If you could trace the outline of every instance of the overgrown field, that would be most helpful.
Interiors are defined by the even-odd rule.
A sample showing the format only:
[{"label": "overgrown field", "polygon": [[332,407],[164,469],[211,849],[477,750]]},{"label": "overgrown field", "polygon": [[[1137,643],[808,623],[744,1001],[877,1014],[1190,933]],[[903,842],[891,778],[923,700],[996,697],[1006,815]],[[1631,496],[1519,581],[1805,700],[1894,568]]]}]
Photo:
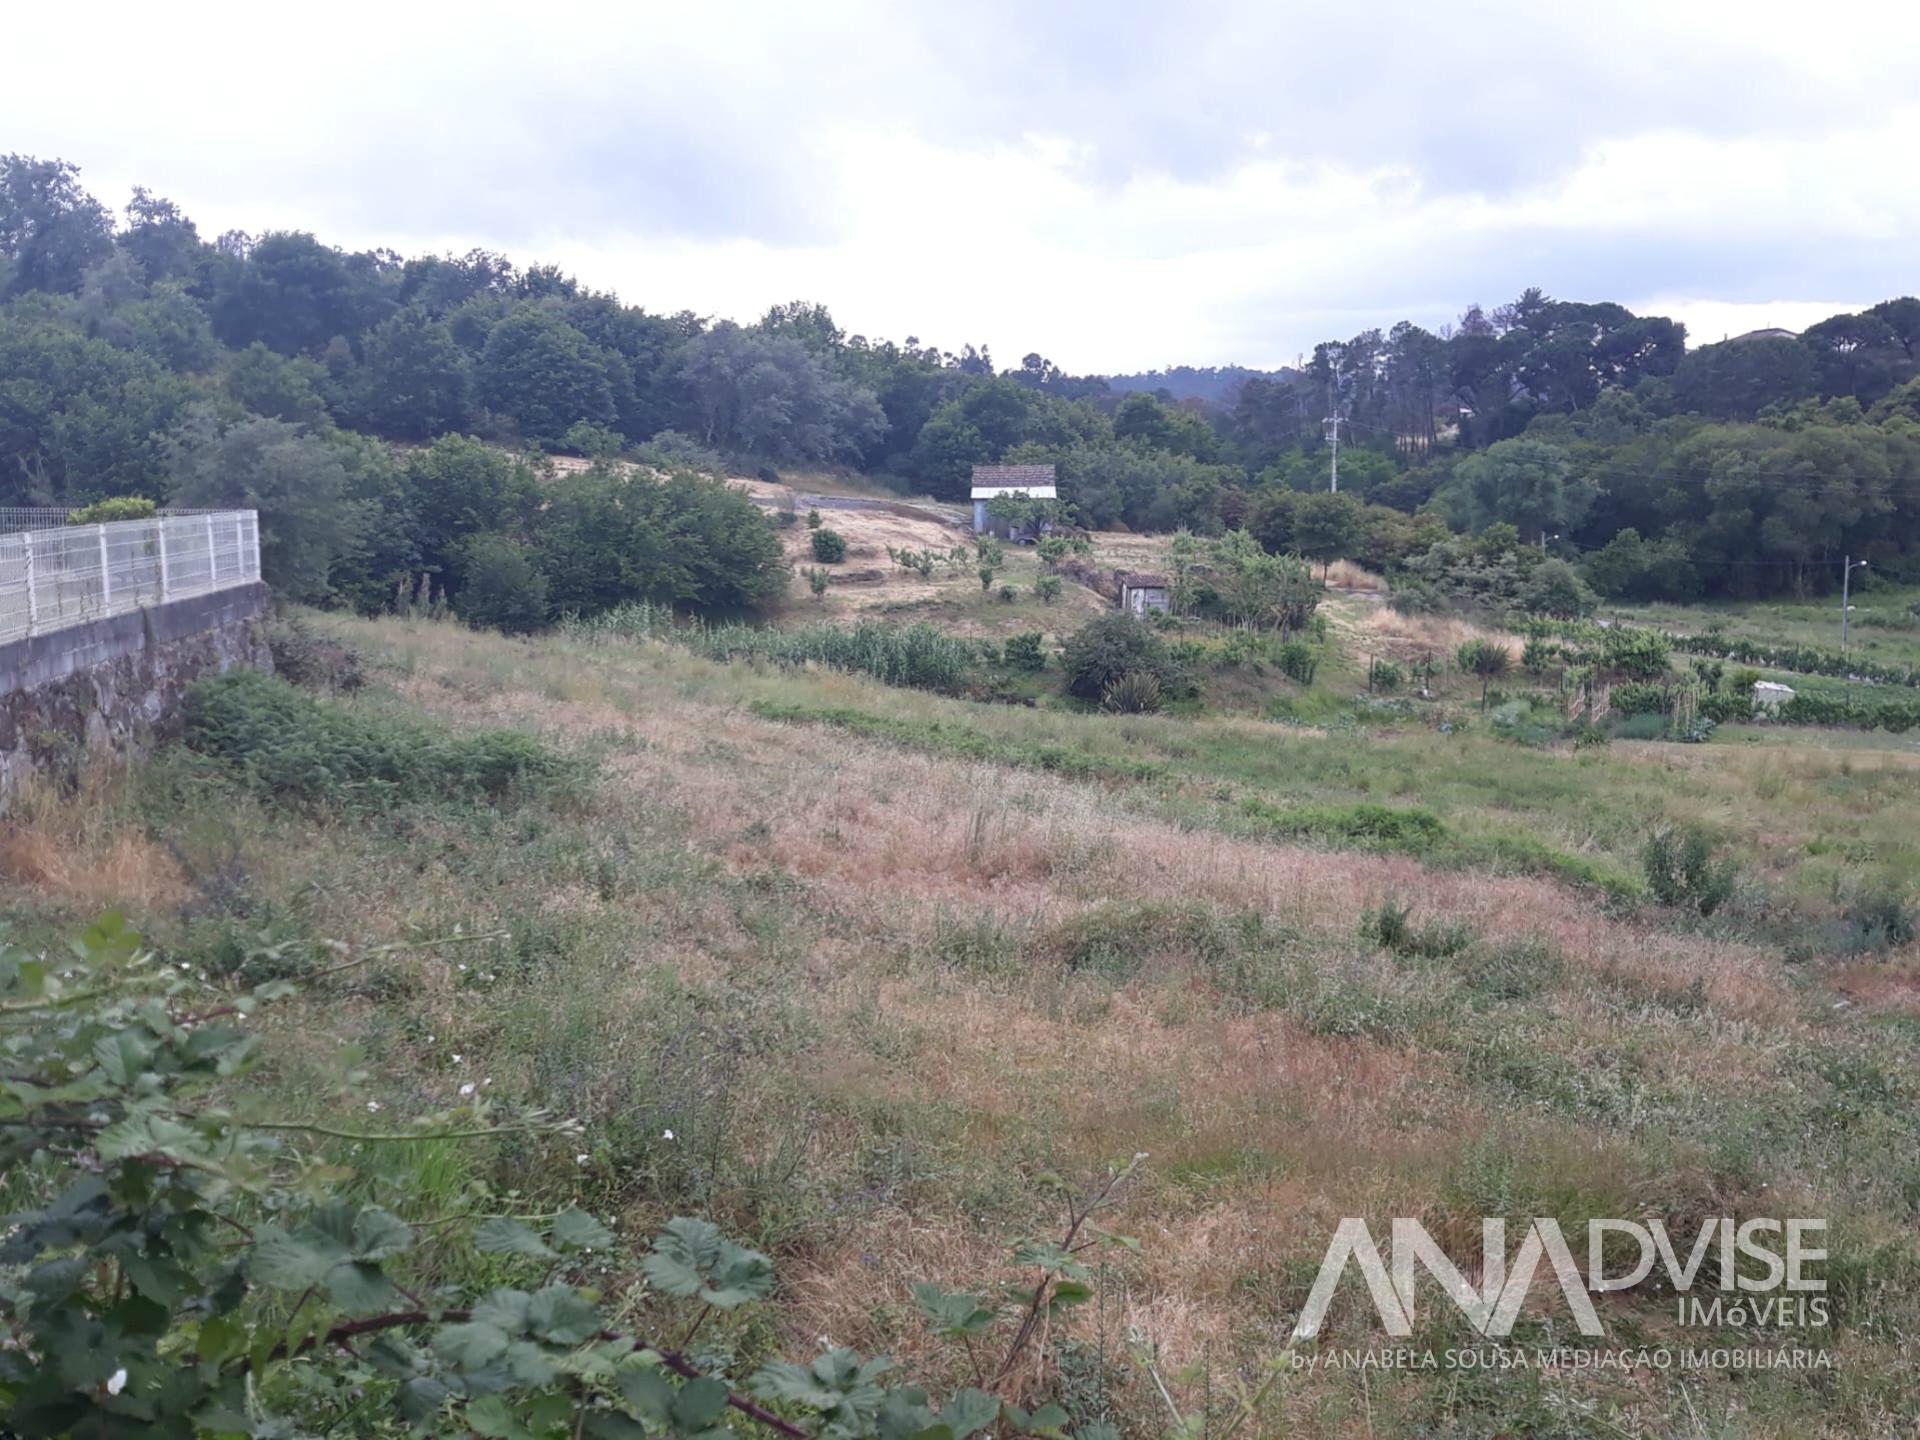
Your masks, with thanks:
[{"label": "overgrown field", "polygon": [[[15,937],[43,943],[112,906],[207,982],[314,977],[301,998],[264,1020],[273,1059],[232,1102],[319,1122],[436,1110],[470,1087],[580,1118],[585,1137],[559,1148],[506,1139],[420,1142],[380,1154],[413,1221],[486,1203],[553,1212],[574,1201],[637,1235],[694,1212],[773,1254],[781,1283],[767,1316],[706,1337],[746,1360],[833,1344],[889,1353],[937,1390],[968,1381],[965,1351],[931,1341],[908,1292],[916,1280],[976,1293],[1013,1280],[1006,1243],[1057,1229],[1058,1189],[1146,1156],[1109,1222],[1141,1245],[1099,1254],[1091,1302],[1059,1318],[1014,1384],[1129,1436],[1224,1434],[1242,1395],[1261,1394],[1241,1436],[1906,1436],[1920,1407],[1920,960],[1905,899],[1920,875],[1912,811],[1920,754],[1894,740],[1532,748],[1490,731],[1100,713],[972,703],[750,652],[728,662],[650,639],[584,634],[518,641],[435,622],[313,620],[363,656],[369,685],[316,698],[216,693],[189,738],[140,770],[26,794],[0,838]],[[1833,1324],[1796,1340],[1826,1347],[1831,1369],[1740,1372],[1267,1370],[1284,1353],[1333,1229],[1343,1216],[1416,1216],[1460,1260],[1478,1256],[1481,1217],[1661,1217],[1682,1236],[1713,1215],[1826,1217]],[[1613,1345],[1772,1345],[1767,1327],[1682,1329],[1670,1295],[1649,1286],[1598,1298]],[[1696,834],[1725,884],[1713,894],[1647,862],[1650,840]],[[1350,1282],[1313,1350],[1381,1341],[1363,1288]],[[1513,1333],[1525,1345],[1579,1341],[1548,1284]],[[1475,1337],[1434,1293],[1411,1344],[1470,1345]]]}]

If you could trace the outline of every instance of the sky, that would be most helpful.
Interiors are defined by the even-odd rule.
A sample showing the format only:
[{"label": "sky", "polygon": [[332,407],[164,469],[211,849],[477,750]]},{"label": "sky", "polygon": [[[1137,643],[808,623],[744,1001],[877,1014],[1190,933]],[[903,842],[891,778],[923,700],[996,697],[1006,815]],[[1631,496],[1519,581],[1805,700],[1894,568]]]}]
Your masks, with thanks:
[{"label": "sky", "polygon": [[204,233],[302,228],[333,244],[414,254],[486,248],[559,266],[646,309],[749,320],[783,299],[824,300],[849,333],[942,345],[987,344],[1002,367],[1035,350],[1076,374],[1192,364],[1290,364],[1318,343],[1407,319],[1434,328],[1537,284],[1556,298],[1615,301],[1684,321],[1695,344],[1767,325],[1791,328],[1920,288],[1920,4],[1615,3],[1581,6],[1478,0],[1336,7],[1276,3],[825,0],[795,3],[339,3],[319,8],[217,3],[39,6],[8,15],[9,76],[0,91],[0,149],[74,161],[86,185],[117,211],[135,183],[180,202]]}]

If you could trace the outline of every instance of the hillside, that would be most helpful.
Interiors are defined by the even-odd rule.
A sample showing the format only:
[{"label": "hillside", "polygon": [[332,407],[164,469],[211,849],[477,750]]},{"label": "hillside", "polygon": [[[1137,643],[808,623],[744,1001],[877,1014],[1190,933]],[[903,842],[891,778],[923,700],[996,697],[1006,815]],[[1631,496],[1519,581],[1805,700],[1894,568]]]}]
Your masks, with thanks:
[{"label": "hillside", "polygon": [[[1311,688],[1269,675],[1257,691],[1318,706],[1319,725],[1275,725],[1244,704],[1184,717],[977,704],[824,668],[712,659],[599,626],[522,641],[425,620],[307,615],[303,674],[368,682],[322,707],[467,735],[499,727],[592,767],[581,788],[478,803],[447,793],[270,792],[248,782],[244,750],[211,768],[176,750],[144,770],[27,795],[5,833],[6,904],[25,935],[56,935],[116,905],[168,956],[205,969],[210,988],[284,975],[307,993],[260,1021],[273,1059],[236,1101],[322,1125],[430,1111],[469,1091],[580,1117],[579,1139],[416,1143],[383,1160],[386,1192],[415,1221],[470,1202],[552,1210],[575,1199],[640,1235],[691,1209],[774,1254],[781,1281],[765,1322],[715,1321],[706,1342],[744,1360],[832,1343],[888,1353],[939,1390],[968,1381],[966,1351],[932,1340],[906,1300],[912,1281],[965,1290],[1017,1279],[1005,1245],[1057,1226],[1058,1192],[1142,1156],[1107,1222],[1140,1245],[1089,1255],[1093,1300],[1061,1319],[1005,1385],[1144,1435],[1284,1356],[1331,1226],[1344,1214],[1420,1215],[1435,1234],[1476,1235],[1481,1212],[1560,1216],[1808,1214],[1832,1219],[1832,1371],[1702,1373],[1680,1388],[1646,1372],[1282,1372],[1254,1404],[1257,1434],[1675,1435],[1704,1415],[1741,1436],[1887,1436],[1912,1407],[1913,1239],[1915,944],[1862,931],[1839,897],[1920,875],[1908,809],[1920,758],[1908,737],[1756,727],[1753,744],[1525,745],[1480,718],[1472,677],[1442,677],[1444,723],[1354,707],[1356,651],[1438,644],[1440,621],[1391,621],[1371,598],[1336,596],[1326,666]],[[1710,917],[1648,895],[1641,860],[1651,829],[1703,825],[1739,867],[1738,896]],[[888,605],[987,634],[997,602],[964,575],[926,587],[887,580]],[[1653,1289],[1599,1297],[1617,1344],[1697,1342]],[[1371,1313],[1349,1296],[1320,1346],[1369,1344]],[[1564,1339],[1557,1300],[1529,1304],[1515,1343]],[[907,521],[859,516],[848,539],[863,548]],[[872,612],[862,585],[819,603],[845,619]],[[1755,1343],[1754,1332],[1722,1326],[1714,1344]],[[1437,1310],[1422,1334],[1458,1342]]]}]

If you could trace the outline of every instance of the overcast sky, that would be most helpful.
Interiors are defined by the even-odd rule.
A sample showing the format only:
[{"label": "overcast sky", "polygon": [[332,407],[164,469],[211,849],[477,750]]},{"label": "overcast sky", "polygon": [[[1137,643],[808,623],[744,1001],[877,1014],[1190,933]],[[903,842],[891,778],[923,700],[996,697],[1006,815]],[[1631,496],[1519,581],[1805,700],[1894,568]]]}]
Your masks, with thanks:
[{"label": "overcast sky", "polygon": [[1707,3],[1298,5],[974,0],[970,3],[416,4],[249,4],[18,6],[8,15],[0,149],[67,158],[115,210],[136,182],[182,203],[205,233],[299,227],[349,247],[461,252],[478,245],[557,264],[635,304],[750,319],[779,299],[823,299],[848,331],[941,344],[988,343],[1003,367],[1034,349],[1075,372],[1180,364],[1287,364],[1318,341],[1405,318],[1436,327],[1476,300],[1492,307],[1534,283],[1565,299],[1612,300],[1686,321],[1694,344],[1765,324],[1792,326],[1920,288],[1920,5]]}]

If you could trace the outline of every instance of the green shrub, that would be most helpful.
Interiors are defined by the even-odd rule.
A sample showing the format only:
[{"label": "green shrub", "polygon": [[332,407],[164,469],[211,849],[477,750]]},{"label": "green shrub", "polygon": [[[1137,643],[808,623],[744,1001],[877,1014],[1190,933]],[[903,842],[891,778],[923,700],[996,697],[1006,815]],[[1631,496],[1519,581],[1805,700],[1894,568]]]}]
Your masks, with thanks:
[{"label": "green shrub", "polygon": [[810,508],[807,513],[805,523],[810,530],[819,530],[823,524],[822,516],[817,508]]},{"label": "green shrub", "polygon": [[158,512],[154,501],[141,497],[130,496],[102,499],[68,513],[66,524],[73,525],[106,523],[153,518]]},{"label": "green shrub", "polygon": [[423,723],[311,698],[279,679],[249,670],[199,681],[188,693],[183,743],[192,751],[219,762],[223,772],[264,792],[304,802],[376,808],[411,801],[499,799],[512,793],[561,787],[577,778],[580,767],[524,733],[504,730],[457,734]]},{"label": "green shrub", "polygon": [[1400,689],[1405,680],[1405,669],[1393,660],[1375,659],[1369,663],[1369,689],[1382,694],[1391,694]]},{"label": "green shrub", "polygon": [[1046,604],[1052,604],[1060,597],[1063,588],[1062,581],[1055,575],[1045,575],[1037,579],[1034,587],[1036,596]]},{"label": "green shrub", "polygon": [[809,567],[801,572],[808,584],[810,592],[816,600],[823,598],[829,586],[830,580],[830,573],[821,567]]},{"label": "green shrub", "polygon": [[1109,713],[1128,714],[1154,713],[1161,708],[1163,698],[1160,683],[1153,673],[1145,671],[1134,671],[1123,675],[1108,686],[1101,696],[1101,708]]},{"label": "green shrub", "polygon": [[1377,906],[1363,909],[1359,934],[1391,953],[1410,958],[1442,959],[1457,955],[1473,943],[1472,932],[1462,925],[1437,923],[1416,928],[1412,922],[1413,906],[1388,897]]},{"label": "green shrub", "polygon": [[1164,640],[1140,620],[1123,613],[1113,613],[1092,620],[1067,639],[1062,653],[1068,693],[1086,700],[1099,702],[1114,683],[1133,672],[1152,675],[1164,694],[1184,693],[1187,686],[1185,674],[1173,659]]},{"label": "green shrub", "polygon": [[1872,890],[1856,896],[1845,911],[1844,920],[1847,927],[1847,950],[1858,953],[1900,946],[1911,942],[1920,931],[1913,911],[1904,896],[1888,890]]},{"label": "green shrub", "polygon": [[1649,893],[1662,905],[1690,907],[1703,916],[1710,915],[1732,895],[1738,875],[1738,865],[1731,857],[1715,862],[1709,838],[1697,828],[1678,831],[1665,829],[1651,837],[1642,851],[1642,868]]},{"label": "green shrub", "polygon": [[1028,671],[1039,671],[1045,667],[1042,632],[1031,631],[1010,636],[1004,646],[1004,661],[1012,668]]},{"label": "green shrub", "polygon": [[1276,663],[1283,674],[1304,686],[1310,686],[1313,682],[1317,668],[1317,657],[1312,647],[1306,641],[1294,639],[1281,644],[1275,656]]},{"label": "green shrub", "polygon": [[1669,669],[1672,647],[1671,640],[1660,632],[1623,626],[1615,626],[1605,630],[1602,645],[1603,662],[1613,670],[1634,679],[1650,680],[1664,675]]},{"label": "green shrub", "polygon": [[1673,693],[1667,686],[1650,683],[1636,682],[1623,684],[1613,687],[1611,693],[1611,705],[1613,710],[1622,715],[1669,714],[1673,708]]},{"label": "green shrub", "polygon": [[810,538],[812,553],[816,561],[823,563],[839,563],[844,560],[846,553],[846,542],[840,533],[829,528],[819,528],[812,531]]},{"label": "green shrub", "polygon": [[504,535],[488,534],[471,537],[462,548],[462,569],[466,580],[455,600],[455,612],[469,624],[515,634],[531,633],[544,627],[548,619],[548,581],[523,545]]}]

